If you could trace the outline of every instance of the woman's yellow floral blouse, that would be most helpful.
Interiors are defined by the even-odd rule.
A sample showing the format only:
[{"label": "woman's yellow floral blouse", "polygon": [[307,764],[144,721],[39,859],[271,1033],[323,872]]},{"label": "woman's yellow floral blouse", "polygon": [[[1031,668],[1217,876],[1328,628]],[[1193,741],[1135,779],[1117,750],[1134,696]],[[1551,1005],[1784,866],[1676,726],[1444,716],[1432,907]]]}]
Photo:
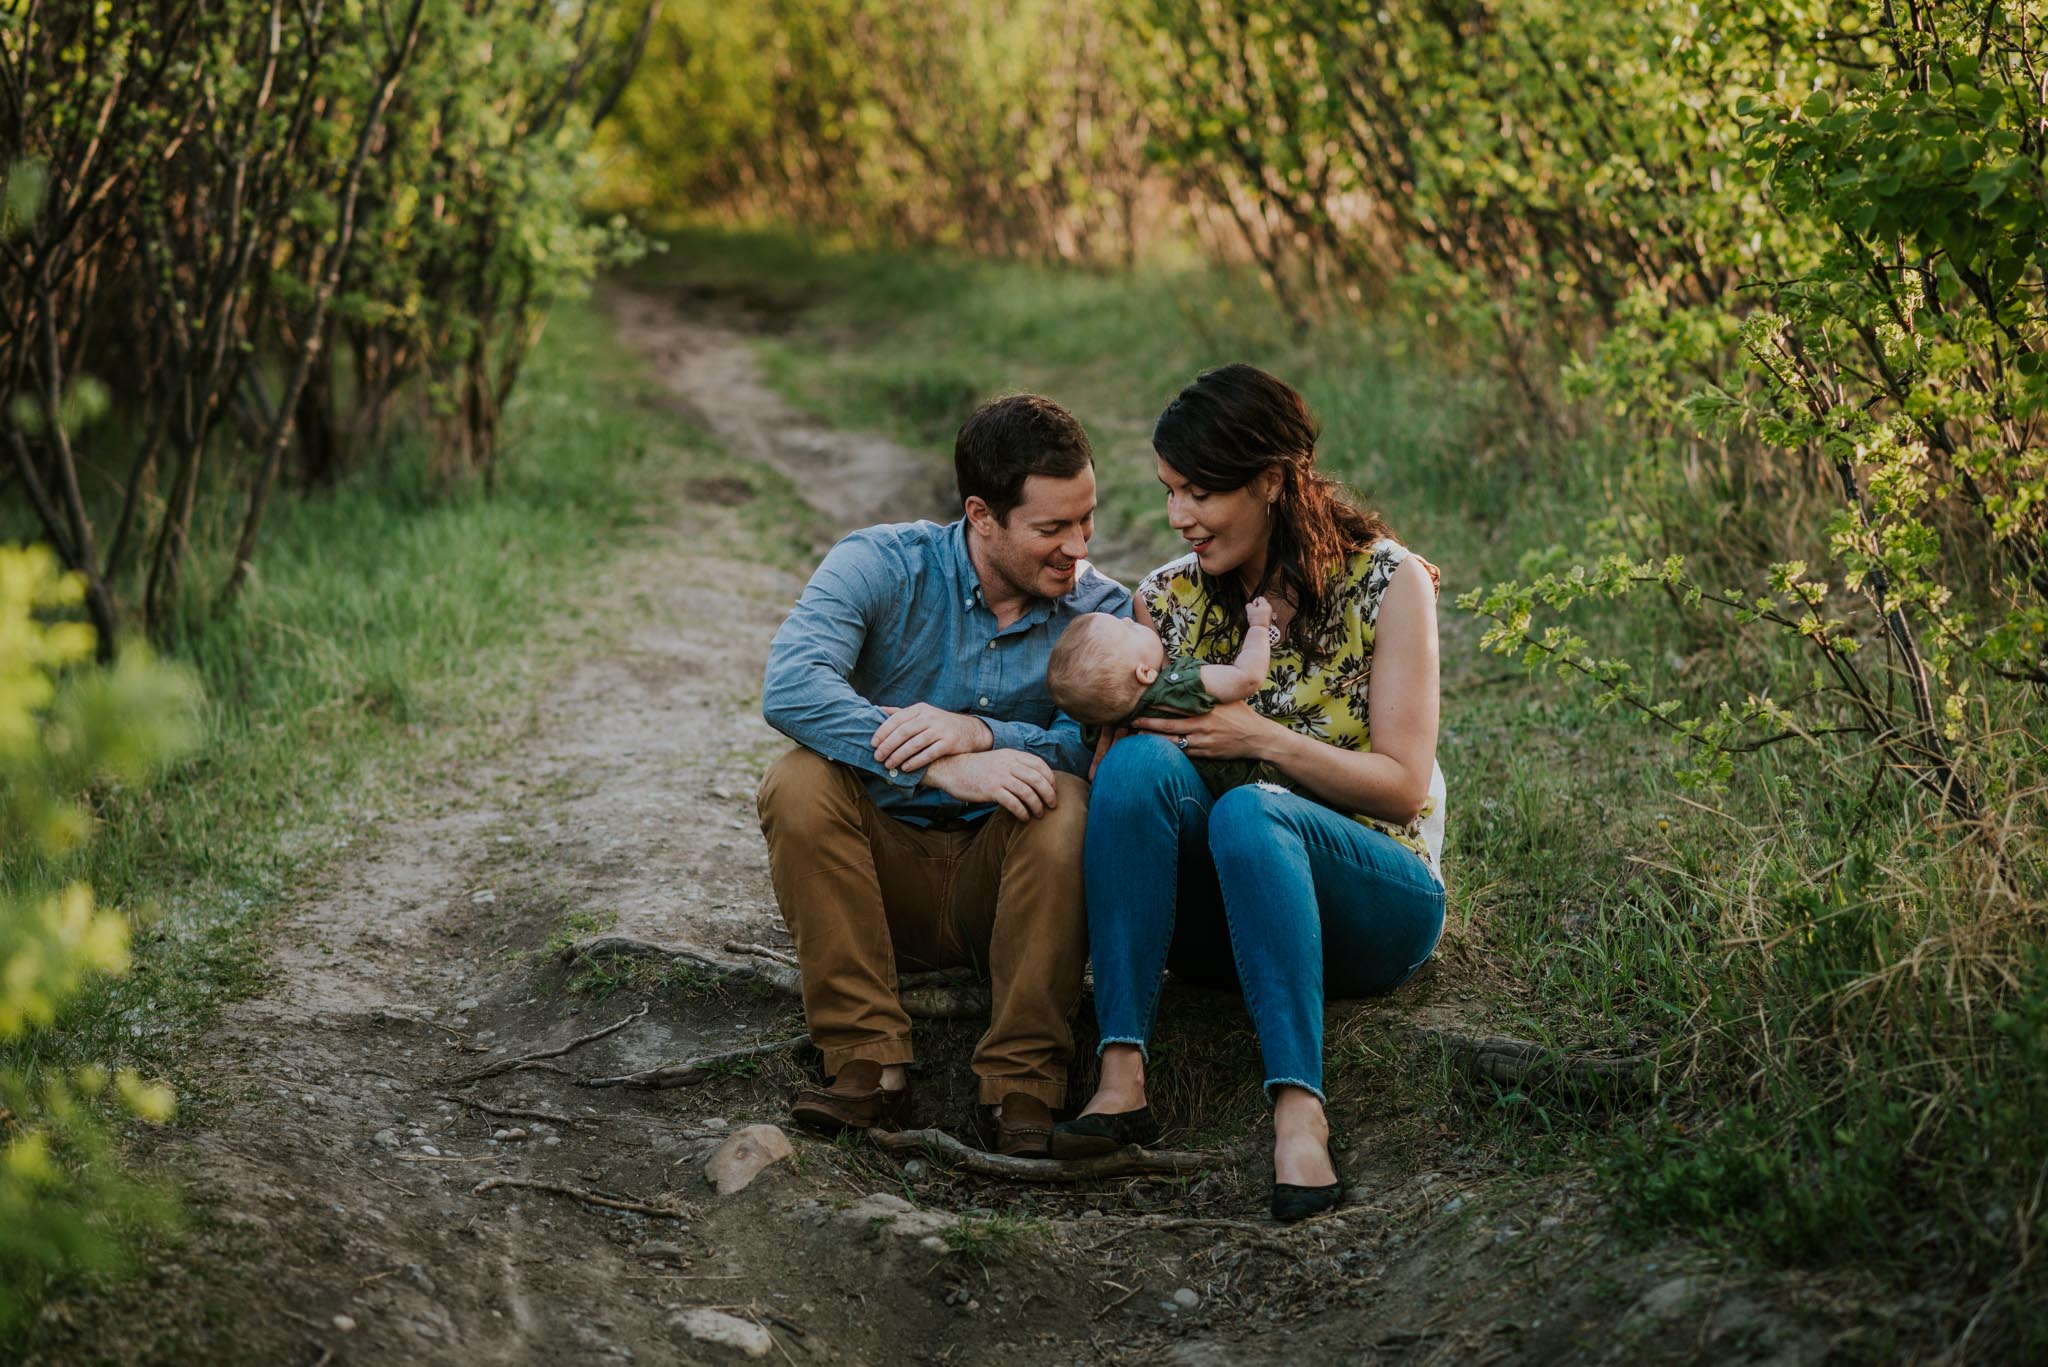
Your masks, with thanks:
[{"label": "woman's yellow floral blouse", "polygon": [[[1414,553],[1391,539],[1382,539],[1348,558],[1341,599],[1325,628],[1326,659],[1320,665],[1309,665],[1291,639],[1274,648],[1267,686],[1249,704],[1262,715],[1293,730],[1347,750],[1369,751],[1368,698],[1375,633],[1381,599],[1398,566]],[[1167,656],[1190,655],[1211,663],[1230,663],[1238,648],[1242,627],[1224,628],[1213,622],[1203,631],[1208,600],[1201,589],[1193,555],[1163,565],[1146,577],[1137,590],[1165,644]],[[1439,882],[1445,789],[1441,768],[1435,768],[1422,813],[1404,827],[1355,813],[1355,819],[1388,835],[1416,852]],[[1258,780],[1292,790],[1297,786],[1270,765],[1261,765]],[[1441,580],[1436,567],[1423,560],[1433,585]]]}]

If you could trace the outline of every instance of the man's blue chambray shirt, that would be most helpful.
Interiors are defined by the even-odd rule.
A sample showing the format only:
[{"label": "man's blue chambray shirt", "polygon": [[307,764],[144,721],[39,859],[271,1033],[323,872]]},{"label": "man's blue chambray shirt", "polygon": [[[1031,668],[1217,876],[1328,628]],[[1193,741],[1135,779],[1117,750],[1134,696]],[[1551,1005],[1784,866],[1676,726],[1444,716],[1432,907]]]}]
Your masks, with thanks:
[{"label": "man's blue chambray shirt", "polygon": [[990,805],[966,805],[938,788],[920,784],[918,771],[891,775],[873,758],[873,734],[887,717],[881,707],[924,703],[984,720],[996,747],[1034,752],[1055,769],[1085,776],[1092,755],[1076,721],[1054,707],[1045,679],[1050,654],[1060,634],[1078,615],[1097,610],[1129,617],[1132,602],[1126,589],[1082,563],[1073,588],[1057,600],[1036,599],[1019,620],[999,630],[969,555],[964,520],[944,525],[923,521],[872,527],[848,535],[828,553],[772,641],[764,681],[763,714],[772,726],[812,751],[863,771],[870,799],[891,816],[919,824],[985,815]]}]

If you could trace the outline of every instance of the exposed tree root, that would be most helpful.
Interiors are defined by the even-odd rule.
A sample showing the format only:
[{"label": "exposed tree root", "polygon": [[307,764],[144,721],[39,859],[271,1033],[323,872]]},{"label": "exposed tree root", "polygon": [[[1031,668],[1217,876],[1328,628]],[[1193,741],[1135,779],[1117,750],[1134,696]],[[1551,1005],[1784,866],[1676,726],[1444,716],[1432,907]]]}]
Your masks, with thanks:
[{"label": "exposed tree root", "polygon": [[866,1135],[883,1151],[898,1157],[930,1156],[977,1175],[1041,1182],[1068,1182],[1130,1176],[1195,1173],[1219,1167],[1226,1161],[1222,1155],[1204,1152],[1152,1151],[1132,1146],[1104,1155],[1074,1161],[1000,1155],[975,1148],[939,1130],[889,1131],[870,1129]]},{"label": "exposed tree root", "polygon": [[468,1107],[484,1114],[506,1118],[529,1119],[567,1125],[575,1125],[582,1122],[576,1117],[535,1109],[494,1106],[477,1100],[449,1093],[433,1093],[436,1099],[449,1101]]},{"label": "exposed tree root", "polygon": [[645,1203],[606,1196],[593,1191],[545,1181],[514,1177],[491,1177],[483,1180],[471,1189],[472,1194],[480,1195],[495,1189],[507,1187],[529,1189],[565,1196],[588,1205],[663,1218],[681,1220],[689,1218],[691,1211],[666,1208]]},{"label": "exposed tree root", "polygon": [[808,1035],[798,1035],[775,1041],[717,1053],[628,1074],[603,1077],[580,1077],[575,1079],[576,1085],[591,1088],[625,1087],[647,1089],[674,1088],[693,1084],[716,1074],[720,1065],[738,1060],[781,1054],[809,1043]]},{"label": "exposed tree root", "polygon": [[450,1086],[464,1086],[567,1054],[575,1049],[614,1033],[644,1016],[650,1007],[644,1003],[639,1010],[613,1024],[574,1039],[563,1045],[514,1058],[499,1060],[481,1069],[452,1080]]},{"label": "exposed tree root", "polygon": [[[763,985],[790,996],[801,996],[800,973],[784,952],[763,947],[728,945],[728,949],[761,959],[759,963],[735,963],[710,957],[696,951],[608,935],[573,944],[560,951],[564,964],[615,958],[641,959],[678,966],[694,975],[724,983]],[[909,1016],[930,1019],[986,1017],[990,1008],[990,992],[987,983],[966,979],[958,972],[903,973],[899,977],[899,998]]]}]

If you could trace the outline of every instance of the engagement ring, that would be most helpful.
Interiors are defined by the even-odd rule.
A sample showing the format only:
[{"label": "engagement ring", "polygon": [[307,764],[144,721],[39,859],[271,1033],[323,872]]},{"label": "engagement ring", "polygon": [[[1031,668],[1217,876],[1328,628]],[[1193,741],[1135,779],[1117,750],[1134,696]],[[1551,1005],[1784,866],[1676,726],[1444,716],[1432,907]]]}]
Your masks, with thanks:
[{"label": "engagement ring", "polygon": [[1187,748],[1187,740],[1185,736],[1177,736],[1173,739],[1175,744],[1181,751],[1185,752]]}]

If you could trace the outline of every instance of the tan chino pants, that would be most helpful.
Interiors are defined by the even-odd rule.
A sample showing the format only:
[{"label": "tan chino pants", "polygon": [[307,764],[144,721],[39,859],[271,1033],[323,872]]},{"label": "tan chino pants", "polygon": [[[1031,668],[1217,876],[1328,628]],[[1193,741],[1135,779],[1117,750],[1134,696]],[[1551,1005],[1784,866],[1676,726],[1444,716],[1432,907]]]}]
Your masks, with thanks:
[{"label": "tan chino pants", "polygon": [[1021,1092],[1058,1108],[1064,1101],[1086,946],[1081,856],[1089,787],[1075,776],[1056,772],[1058,804],[1041,819],[1022,821],[1000,810],[964,830],[930,830],[886,815],[868,798],[859,772],[800,747],[778,759],[764,778],[757,801],[776,898],[796,944],[807,1024],[829,1077],[856,1058],[896,1065],[912,1061],[910,1022],[897,996],[897,970],[975,966],[992,978],[992,1018],[971,1062],[984,1104]]}]

